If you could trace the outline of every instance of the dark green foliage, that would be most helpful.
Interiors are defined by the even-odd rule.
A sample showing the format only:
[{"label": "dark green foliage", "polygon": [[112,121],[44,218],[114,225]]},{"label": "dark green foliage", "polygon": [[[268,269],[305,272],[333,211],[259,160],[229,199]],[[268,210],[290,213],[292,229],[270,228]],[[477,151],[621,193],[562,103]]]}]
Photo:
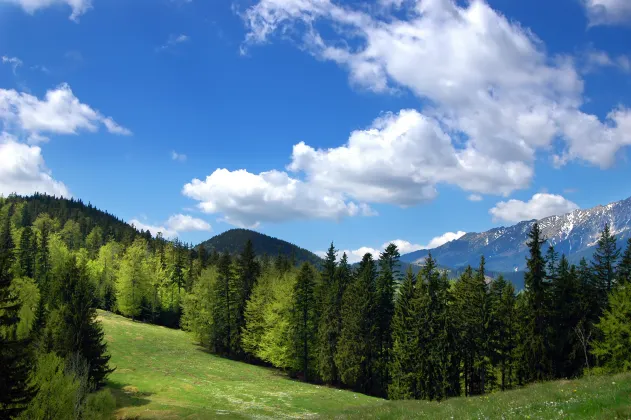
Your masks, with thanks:
[{"label": "dark green foliage", "polygon": [[322,265],[320,286],[317,294],[321,311],[317,330],[318,344],[317,362],[320,377],[324,382],[330,384],[335,383],[339,380],[337,368],[335,361],[335,355],[340,332],[339,326],[341,319],[340,309],[343,292],[339,274],[336,259],[336,250],[332,242]]},{"label": "dark green foliage", "polygon": [[523,330],[520,345],[523,347],[520,352],[524,366],[525,381],[538,381],[550,378],[551,374],[551,365],[549,343],[549,313],[548,309],[549,289],[549,284],[546,280],[546,262],[542,255],[542,246],[545,242],[541,235],[541,231],[538,223],[534,223],[528,237],[529,256],[527,258],[527,271],[525,277],[525,312],[522,326]]},{"label": "dark green foliage", "polygon": [[627,284],[631,284],[631,236],[627,241],[627,245],[622,256],[622,258],[617,268],[616,276],[617,278],[616,280],[619,285]]},{"label": "dark green foliage", "polygon": [[215,284],[213,312],[215,337],[214,338],[214,351],[220,354],[232,355],[237,349],[233,340],[235,332],[235,325],[236,318],[235,313],[237,297],[234,285],[235,278],[232,263],[232,259],[230,255],[226,253],[221,255],[217,268],[218,278]]},{"label": "dark green foliage", "polygon": [[607,295],[611,290],[615,283],[615,267],[620,256],[620,250],[617,246],[615,236],[611,234],[609,224],[605,224],[604,228],[598,241],[593,257],[592,269],[596,286],[601,304],[601,308],[605,308],[607,304]]},{"label": "dark green foliage", "polygon": [[317,309],[315,293],[316,283],[315,279],[316,275],[315,269],[308,263],[303,263],[298,274],[293,295],[294,299],[290,322],[290,329],[294,336],[293,341],[295,345],[296,358],[299,362],[305,381],[309,379],[309,373],[316,370],[312,364],[315,359],[316,334],[317,330]]},{"label": "dark green foliage", "polygon": [[352,388],[367,393],[374,391],[374,375],[376,353],[375,338],[376,325],[375,312],[375,291],[377,274],[375,264],[371,254],[365,254],[356,272],[355,277],[344,293],[341,310],[342,327],[335,358],[341,381],[346,385]]},{"label": "dark green foliage", "polygon": [[236,295],[235,310],[235,316],[234,347],[236,351],[240,351],[242,347],[241,338],[242,331],[245,327],[245,312],[247,303],[251,296],[252,292],[257,280],[261,273],[261,268],[256,258],[253,247],[252,242],[248,240],[241,254],[237,260],[237,272],[235,278],[235,291]]},{"label": "dark green foliage", "polygon": [[499,386],[501,390],[513,387],[515,355],[515,350],[517,343],[517,332],[518,322],[516,308],[517,300],[515,294],[515,287],[501,276],[492,282],[491,282],[489,294],[490,306],[489,323],[488,327],[489,335],[489,351],[492,364],[499,369]]},{"label": "dark green foliage", "polygon": [[0,418],[11,418],[21,412],[29,401],[34,397],[36,390],[29,382],[31,360],[27,340],[17,340],[16,335],[16,329],[19,321],[18,312],[20,308],[17,299],[13,294],[11,288],[13,277],[12,271],[14,246],[11,236],[9,216],[0,213]]},{"label": "dark green foliage", "polygon": [[97,319],[93,288],[90,283],[84,266],[78,266],[76,261],[73,257],[66,265],[62,279],[62,284],[60,298],[55,309],[55,322],[51,325],[54,342],[53,348],[62,357],[78,356],[87,362],[88,368],[87,376],[90,384],[95,389],[101,388],[105,383],[106,377],[114,370],[109,368],[108,363],[110,358],[107,354],[107,349],[102,328]]},{"label": "dark green foliage", "polygon": [[250,240],[255,254],[261,256],[265,254],[271,256],[282,255],[289,261],[294,254],[295,263],[309,262],[317,266],[321,263],[321,259],[316,255],[309,251],[285,241],[278,239],[247,229],[231,229],[201,243],[208,252],[227,253],[234,255],[241,253],[247,241]]}]

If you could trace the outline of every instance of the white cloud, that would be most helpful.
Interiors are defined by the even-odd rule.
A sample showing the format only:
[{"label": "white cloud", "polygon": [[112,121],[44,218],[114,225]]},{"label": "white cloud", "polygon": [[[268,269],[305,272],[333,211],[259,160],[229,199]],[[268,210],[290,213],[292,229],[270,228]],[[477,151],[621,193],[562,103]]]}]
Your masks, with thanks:
[{"label": "white cloud", "polygon": [[12,68],[14,75],[17,73],[17,68],[23,65],[23,63],[19,58],[15,57],[2,56],[1,59],[3,64],[9,64]]},{"label": "white cloud", "polygon": [[182,34],[177,35],[173,34],[171,34],[165,43],[156,49],[158,51],[163,51],[167,49],[171,48],[179,44],[184,43],[190,41],[190,37],[186,35]]},{"label": "white cloud", "polygon": [[0,89],[0,121],[4,124],[5,130],[24,132],[31,142],[46,141],[46,134],[77,134],[81,131],[96,132],[101,124],[111,133],[122,135],[130,135],[131,131],[119,125],[112,119],[104,116],[89,106],[80,102],[67,84],[62,84],[55,89],[47,91],[43,100],[32,95],[12,90]]},{"label": "white cloud", "polygon": [[12,193],[16,193],[20,195],[30,195],[36,192],[59,196],[69,197],[71,196],[66,186],[62,183],[53,179],[50,171],[46,166],[40,148],[19,143],[15,137],[7,133],[0,133],[0,195],[6,196]]},{"label": "white cloud", "polygon": [[[458,232],[446,232],[445,234],[432,238],[427,245],[414,244],[408,241],[397,239],[382,244],[380,248],[363,247],[353,250],[338,250],[336,255],[339,259],[345,252],[350,263],[355,263],[360,261],[366,253],[371,253],[376,260],[379,257],[380,253],[384,251],[386,247],[392,243],[396,245],[401,255],[407,254],[418,250],[427,249],[433,249],[445,244],[446,243],[458,239],[467,233],[459,230]],[[315,253],[321,257],[326,257],[326,251],[316,251]]]},{"label": "white cloud", "polygon": [[318,218],[338,220],[346,216],[365,215],[373,214],[368,206],[348,201],[341,195],[305,184],[303,181],[290,177],[287,173],[274,170],[255,174],[242,170],[230,171],[226,169],[217,169],[203,181],[196,179],[184,186],[183,194],[200,202],[197,206],[203,211],[210,214],[222,213],[225,221],[236,226],[253,227],[262,222],[280,222],[289,220]]},{"label": "white cloud", "polygon": [[27,13],[32,14],[41,9],[55,5],[68,5],[72,10],[70,17],[71,20],[78,22],[80,16],[92,8],[92,0],[0,0],[0,4],[2,2],[15,4],[21,6]]},{"label": "white cloud", "polygon": [[[555,160],[558,165],[574,158],[604,167],[611,165],[619,149],[631,143],[631,135],[620,128],[620,122],[631,115],[626,109],[614,110],[604,122],[579,110],[583,103],[583,82],[569,56],[548,56],[542,42],[530,31],[493,10],[483,0],[459,3],[449,0],[422,0],[403,2],[406,13],[373,16],[363,11],[339,5],[331,0],[261,0],[242,15],[249,29],[245,46],[269,41],[275,32],[294,37],[301,47],[320,59],[332,61],[347,69],[352,83],[374,91],[387,93],[400,88],[408,89],[427,103],[423,110],[424,118],[433,118],[449,138],[452,148],[462,157],[469,158],[461,165],[477,176],[463,176],[469,171],[460,172],[447,181],[472,191],[487,192],[485,186],[504,179],[507,171],[515,182],[502,185],[494,193],[506,193],[507,188],[524,188],[532,175],[536,150],[553,151],[553,141],[559,138],[564,149]],[[318,30],[326,27],[326,39]]]},{"label": "white cloud", "polygon": [[167,222],[166,225],[171,229],[178,232],[203,231],[212,231],[211,225],[207,222],[201,219],[193,217],[189,215],[178,214],[170,217]]},{"label": "white cloud", "polygon": [[631,3],[627,0],[583,0],[583,3],[586,9],[587,15],[591,26],[602,25],[612,25],[623,24],[631,22]]},{"label": "white cloud", "polygon": [[549,194],[545,193],[537,193],[527,202],[513,199],[506,202],[500,202],[488,212],[493,216],[494,221],[519,222],[524,220],[541,219],[548,216],[565,214],[579,208],[578,205],[560,195]]},{"label": "white cloud", "polygon": [[627,55],[621,55],[613,57],[604,51],[591,48],[586,51],[584,59],[585,61],[585,71],[590,72],[600,68],[613,68],[621,71],[627,73],[631,72],[631,61]]},{"label": "white cloud", "polygon": [[148,230],[155,237],[159,232],[166,238],[173,238],[177,237],[179,233],[197,231],[213,231],[211,226],[207,221],[187,215],[181,214],[171,215],[164,225],[155,225],[144,223],[137,219],[133,219],[128,222],[140,230]]},{"label": "white cloud", "polygon": [[477,194],[472,194],[467,197],[467,198],[469,201],[478,202],[483,200],[483,198],[481,195]]},{"label": "white cloud", "polygon": [[171,155],[172,160],[180,162],[184,162],[187,160],[187,156],[184,154],[180,154],[172,150]]}]

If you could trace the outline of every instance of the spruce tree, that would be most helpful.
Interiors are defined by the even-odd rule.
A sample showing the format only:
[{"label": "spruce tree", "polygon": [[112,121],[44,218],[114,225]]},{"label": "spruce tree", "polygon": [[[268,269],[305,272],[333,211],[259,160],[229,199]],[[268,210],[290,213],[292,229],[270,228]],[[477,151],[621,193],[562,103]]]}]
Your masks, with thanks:
[{"label": "spruce tree", "polygon": [[233,336],[235,331],[235,317],[236,300],[234,284],[234,275],[231,256],[227,253],[223,253],[220,258],[217,267],[218,278],[215,284],[215,296],[213,313],[213,317],[215,325],[215,337],[214,348],[217,353],[224,354],[231,356],[234,352]]},{"label": "spruce tree", "polygon": [[501,275],[491,283],[489,293],[490,297],[489,348],[490,355],[493,365],[499,368],[500,373],[499,384],[501,391],[512,387],[514,358],[514,352],[516,345],[516,299],[514,286]]},{"label": "spruce tree", "polygon": [[393,399],[416,399],[421,396],[417,387],[418,383],[416,379],[419,367],[418,360],[419,346],[420,318],[418,300],[416,292],[416,279],[411,266],[409,266],[405,277],[398,291],[392,323],[392,351],[388,366],[391,379],[388,389],[388,398]]},{"label": "spruce tree", "polygon": [[617,268],[617,272],[616,274],[617,280],[616,280],[619,285],[631,283],[631,236],[627,241],[627,245],[625,249],[619,264]]},{"label": "spruce tree", "polygon": [[609,298],[609,304],[598,324],[596,326],[601,333],[602,338],[594,343],[593,348],[593,353],[608,372],[631,371],[631,288],[627,283],[615,289]]},{"label": "spruce tree", "polygon": [[373,382],[375,355],[375,341],[374,334],[376,330],[376,323],[374,311],[375,307],[375,292],[376,270],[372,255],[368,253],[363,258],[355,274],[355,278],[347,288],[343,297],[341,312],[342,326],[336,353],[335,360],[342,382],[353,389],[366,393],[374,391]]},{"label": "spruce tree", "polygon": [[16,330],[19,319],[18,313],[20,308],[19,302],[11,289],[13,275],[11,271],[14,260],[14,246],[10,229],[10,221],[8,215],[2,215],[0,221],[0,418],[11,418],[20,413],[34,396],[36,391],[29,382],[29,377],[31,366],[29,350],[26,340],[18,340],[16,336]]},{"label": "spruce tree", "polygon": [[600,302],[600,307],[602,311],[606,307],[608,294],[611,290],[615,282],[616,275],[615,270],[620,254],[620,250],[617,246],[615,236],[611,234],[609,224],[605,224],[603,230],[599,239],[593,256],[592,267],[594,275],[594,279]]},{"label": "spruce tree", "polygon": [[379,262],[379,273],[376,284],[376,298],[375,302],[376,330],[375,334],[377,353],[375,370],[377,386],[379,387],[378,394],[386,396],[389,379],[388,369],[389,355],[392,345],[391,336],[391,325],[394,312],[394,298],[395,284],[399,279],[400,275],[399,268],[399,264],[400,254],[395,244],[390,243],[380,255]]},{"label": "spruce tree", "polygon": [[338,379],[338,375],[335,360],[335,353],[339,336],[338,325],[338,319],[340,316],[340,301],[338,297],[340,284],[337,271],[336,250],[332,242],[323,261],[321,272],[321,280],[318,295],[321,315],[319,319],[317,336],[318,338],[318,348],[317,352],[319,375],[325,383],[335,383]]},{"label": "spruce tree", "polygon": [[237,271],[235,279],[235,292],[236,296],[235,309],[235,320],[234,343],[233,347],[240,352],[242,348],[241,337],[242,331],[245,326],[245,312],[247,303],[250,298],[256,282],[261,273],[261,269],[259,264],[256,259],[252,242],[248,239],[242,252],[237,261]]},{"label": "spruce tree", "polygon": [[527,270],[525,274],[525,287],[526,309],[523,320],[524,328],[522,340],[520,344],[524,347],[522,352],[523,360],[525,364],[525,380],[530,381],[541,381],[549,378],[551,370],[549,348],[549,321],[548,304],[549,285],[546,281],[545,261],[542,255],[542,247],[544,243],[539,225],[535,221],[529,233],[527,245],[530,253],[527,258]]},{"label": "spruce tree", "polygon": [[304,380],[308,381],[310,377],[309,372],[316,369],[311,365],[315,357],[316,333],[317,329],[316,316],[316,301],[315,290],[316,286],[315,273],[315,269],[308,263],[303,263],[299,271],[293,294],[294,300],[291,321],[291,331],[293,332],[297,359],[304,376]]}]

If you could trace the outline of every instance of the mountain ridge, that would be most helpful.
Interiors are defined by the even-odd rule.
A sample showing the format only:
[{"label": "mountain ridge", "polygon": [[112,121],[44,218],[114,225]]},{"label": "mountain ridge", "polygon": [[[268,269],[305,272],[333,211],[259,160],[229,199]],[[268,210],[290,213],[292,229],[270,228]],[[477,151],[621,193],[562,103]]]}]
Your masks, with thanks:
[{"label": "mountain ridge", "polygon": [[401,260],[408,263],[419,263],[431,252],[433,257],[437,259],[441,264],[456,268],[468,265],[476,266],[481,255],[485,256],[488,270],[504,272],[525,270],[527,250],[526,244],[528,233],[535,222],[539,223],[544,237],[547,241],[544,250],[551,245],[560,253],[564,253],[572,263],[576,263],[583,257],[590,258],[604,224],[608,223],[620,246],[631,233],[631,197],[618,201],[585,209],[578,209],[566,214],[550,216],[538,220],[534,219],[520,222],[514,225],[496,227],[484,232],[470,232],[458,239],[431,250],[421,250],[402,255]]}]

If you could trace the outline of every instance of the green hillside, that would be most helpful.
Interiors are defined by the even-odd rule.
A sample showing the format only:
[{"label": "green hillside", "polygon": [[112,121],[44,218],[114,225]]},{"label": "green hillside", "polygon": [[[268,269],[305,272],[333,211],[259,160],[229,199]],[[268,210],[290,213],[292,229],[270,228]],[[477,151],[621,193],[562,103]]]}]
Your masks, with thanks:
[{"label": "green hillside", "polygon": [[286,241],[275,238],[261,233],[246,229],[231,229],[201,243],[208,252],[216,251],[220,253],[229,253],[234,255],[240,253],[243,249],[247,241],[251,240],[254,248],[254,252],[258,255],[266,255],[274,257],[279,254],[289,258],[293,255],[297,263],[304,262],[310,262],[316,264],[320,264],[321,260],[316,254]]},{"label": "green hillside", "polygon": [[476,419],[481,418],[530,419],[626,419],[631,418],[631,374],[592,377],[532,385],[522,389],[472,398],[454,398],[441,403],[422,401],[387,401],[357,393],[291,380],[276,370],[225,359],[209,354],[194,343],[191,335],[185,332],[136,322],[101,310],[100,315],[112,357],[111,364],[117,369],[110,377],[109,385],[117,399],[118,419],[178,419],[245,418],[366,418],[400,419],[409,418],[448,419]]}]

